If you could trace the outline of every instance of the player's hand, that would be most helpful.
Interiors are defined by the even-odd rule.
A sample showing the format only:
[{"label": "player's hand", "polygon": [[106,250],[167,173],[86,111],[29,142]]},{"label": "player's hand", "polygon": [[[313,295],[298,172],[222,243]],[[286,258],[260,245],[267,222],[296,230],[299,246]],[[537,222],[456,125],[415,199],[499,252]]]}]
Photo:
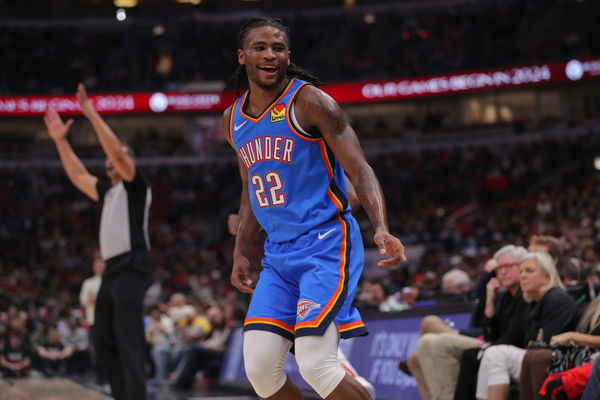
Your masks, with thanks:
[{"label": "player's hand", "polygon": [[95,110],[95,109],[88,97],[88,95],[85,86],[79,82],[77,91],[76,96],[81,107],[82,112],[84,116],[89,117]]},{"label": "player's hand", "polygon": [[397,265],[400,260],[406,262],[405,248],[399,239],[395,237],[388,232],[383,231],[375,232],[374,241],[378,247],[381,254],[385,254],[389,258],[382,260],[380,260],[377,265],[383,267],[392,267]]},{"label": "player's hand", "polygon": [[59,115],[56,111],[52,109],[48,109],[43,119],[46,126],[48,130],[50,137],[56,142],[62,140],[66,137],[68,132],[70,128],[73,123],[73,119],[69,119],[65,124]]},{"label": "player's hand", "polygon": [[256,284],[250,276],[250,263],[247,257],[237,257],[234,261],[231,277],[231,284],[239,290],[246,293],[253,293],[255,288]]},{"label": "player's hand", "polygon": [[230,214],[229,214],[228,218],[227,223],[228,230],[231,235],[237,235],[237,230],[239,225],[239,221],[240,219],[238,214],[232,214],[234,213]]}]

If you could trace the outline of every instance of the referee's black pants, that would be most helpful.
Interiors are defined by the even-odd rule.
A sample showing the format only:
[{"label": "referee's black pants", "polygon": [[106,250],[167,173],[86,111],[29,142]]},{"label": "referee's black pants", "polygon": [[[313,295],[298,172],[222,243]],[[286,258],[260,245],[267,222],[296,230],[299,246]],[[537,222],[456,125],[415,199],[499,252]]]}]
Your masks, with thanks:
[{"label": "referee's black pants", "polygon": [[146,400],[146,379],[144,371],[144,365],[146,357],[146,345],[143,322],[143,302],[145,293],[151,282],[151,274],[134,269],[127,265],[120,265],[120,271],[105,271],[96,301],[95,316],[95,333],[94,344],[98,359],[110,385],[112,393],[116,400]]}]

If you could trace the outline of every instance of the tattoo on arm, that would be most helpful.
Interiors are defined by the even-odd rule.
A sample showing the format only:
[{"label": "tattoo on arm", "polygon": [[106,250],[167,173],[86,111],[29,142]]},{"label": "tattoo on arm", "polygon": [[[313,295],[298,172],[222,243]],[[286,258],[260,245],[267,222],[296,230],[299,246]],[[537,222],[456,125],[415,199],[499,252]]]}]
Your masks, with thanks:
[{"label": "tattoo on arm", "polygon": [[330,116],[331,123],[334,128],[334,132],[339,133],[343,132],[343,131],[347,124],[346,118],[339,107],[337,107],[329,113],[329,118]]},{"label": "tattoo on arm", "polygon": [[301,116],[297,115],[300,118],[305,117],[309,124],[308,128],[315,127],[322,131],[324,130],[335,135],[341,134],[347,126],[347,121],[345,116],[338,104],[330,97],[321,91],[317,92],[310,92],[305,96],[300,96],[301,102],[302,103],[300,109],[306,109],[306,114]]},{"label": "tattoo on arm", "polygon": [[362,205],[369,217],[374,228],[385,226],[385,204],[380,185],[372,169],[368,166],[365,166],[359,169],[357,186],[355,188]]}]

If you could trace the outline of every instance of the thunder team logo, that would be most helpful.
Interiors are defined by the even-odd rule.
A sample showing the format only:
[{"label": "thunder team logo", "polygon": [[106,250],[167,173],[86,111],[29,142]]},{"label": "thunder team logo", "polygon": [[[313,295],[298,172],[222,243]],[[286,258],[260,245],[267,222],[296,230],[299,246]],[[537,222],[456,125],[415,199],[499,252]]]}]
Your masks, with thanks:
[{"label": "thunder team logo", "polygon": [[314,309],[318,309],[321,305],[311,300],[309,300],[303,299],[305,300],[301,300],[298,302],[297,311],[297,315],[300,320],[302,320]]},{"label": "thunder team logo", "polygon": [[271,111],[271,123],[275,122],[280,121],[285,119],[285,113],[286,107],[284,103],[280,103],[280,104],[275,105]]}]

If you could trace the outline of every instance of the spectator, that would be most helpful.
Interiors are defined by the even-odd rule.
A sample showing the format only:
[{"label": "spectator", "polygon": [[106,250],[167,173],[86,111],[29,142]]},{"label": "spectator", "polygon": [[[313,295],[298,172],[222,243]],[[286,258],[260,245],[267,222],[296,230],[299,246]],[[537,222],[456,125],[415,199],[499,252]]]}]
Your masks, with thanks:
[{"label": "spectator", "polygon": [[207,311],[207,316],[212,328],[211,332],[207,338],[196,343],[189,345],[183,350],[180,359],[172,377],[175,386],[179,388],[186,388],[190,386],[193,381],[195,373],[200,370],[209,381],[214,383],[220,370],[222,360],[231,331],[225,319],[221,307],[216,305],[211,307]]},{"label": "spectator", "polygon": [[[538,349],[536,350],[528,350],[523,360],[520,378],[520,398],[524,400],[540,399],[538,393],[547,375],[545,370],[551,365],[553,349]],[[600,349],[600,298],[596,298],[589,306],[581,318],[575,331],[566,332],[553,336],[550,340],[550,345],[569,344],[577,344],[590,347],[594,349]]]},{"label": "spectator", "polygon": [[0,355],[3,352],[7,342],[8,338],[7,332],[8,332],[7,324],[4,322],[0,322]]},{"label": "spectator", "polygon": [[442,295],[448,295],[444,297],[459,301],[466,301],[473,285],[468,273],[460,269],[454,268],[442,275]]},{"label": "spectator", "polygon": [[559,240],[553,236],[541,235],[535,235],[531,237],[529,244],[528,251],[532,252],[537,251],[549,254],[552,258],[555,264],[557,264],[563,253],[562,246]]},{"label": "spectator", "polygon": [[[475,348],[479,348],[484,344],[480,339],[460,334],[439,323],[439,318],[429,316],[424,320],[421,326],[422,331],[427,328],[428,333],[422,334],[417,344],[416,359],[411,355],[408,364],[410,371],[417,380],[419,390],[423,399],[453,399],[459,372],[460,361],[464,350]],[[485,300],[484,339],[489,343],[499,343],[518,344],[522,335],[519,329],[523,316],[524,302],[519,289],[519,279],[518,264],[522,257],[526,254],[526,250],[519,246],[507,245],[498,250],[494,255],[495,265],[493,272],[497,277],[490,278],[487,284],[487,295]],[[432,328],[433,323],[437,324],[440,328]],[[465,386],[461,384],[461,390],[466,390]]]},{"label": "spectator", "polygon": [[89,365],[89,337],[88,333],[80,324],[80,314],[79,310],[72,310],[70,314],[67,318],[66,328],[61,337],[61,342],[65,348],[73,349],[71,356],[66,359],[66,365],[65,365],[67,374],[80,373],[78,374],[85,373]]},{"label": "spectator", "polygon": [[204,316],[200,305],[196,301],[196,309],[194,306],[187,304],[185,297],[180,293],[174,293],[169,302],[170,306],[167,313],[173,320],[175,329],[168,339],[160,342],[152,348],[151,354],[156,369],[154,378],[149,383],[150,386],[155,386],[165,381],[179,361],[186,347],[207,336],[212,328],[208,321]]},{"label": "spectator", "polygon": [[94,251],[93,271],[94,275],[83,282],[79,297],[79,302],[84,308],[86,321],[93,335],[94,319],[96,298],[100,287],[103,272],[105,267],[105,263],[100,256],[98,251]]},{"label": "spectator", "polygon": [[390,295],[389,287],[380,279],[374,279],[369,281],[365,284],[366,289],[357,299],[358,302],[357,307],[362,311],[390,311],[386,302]]},{"label": "spectator", "polygon": [[[93,343],[95,334],[95,307],[97,295],[102,281],[102,274],[105,268],[105,263],[100,256],[99,251],[95,250],[94,252],[93,269],[93,276],[83,281],[79,296],[79,302],[84,307],[86,323],[87,323],[89,328],[88,343]],[[96,373],[97,383],[100,385],[104,384],[105,380],[102,368],[97,361],[94,346],[88,346],[89,352],[89,358],[94,361],[97,374]]]},{"label": "spectator", "polygon": [[582,282],[579,270],[575,264],[571,260],[562,258],[558,261],[557,268],[561,281],[567,292],[577,304],[584,306],[590,303],[590,295],[588,286]]},{"label": "spectator", "polygon": [[593,368],[589,379],[586,385],[585,390],[582,397],[582,400],[600,400],[600,358],[597,353],[593,362]]},{"label": "spectator", "polygon": [[17,378],[28,377],[31,364],[31,351],[26,341],[26,336],[24,331],[12,330],[8,334],[8,339],[0,356],[0,364],[2,368],[3,376],[11,378]]},{"label": "spectator", "polygon": [[168,340],[174,329],[172,319],[166,314],[161,312],[161,310],[159,306],[155,304],[150,307],[148,311],[148,318],[146,326],[146,339],[152,348],[154,347],[167,340]]},{"label": "spectator", "polygon": [[66,372],[66,368],[67,362],[73,353],[73,349],[69,347],[65,347],[61,342],[60,333],[56,327],[51,327],[47,330],[45,343],[37,348],[37,352],[39,368],[43,375],[47,377],[64,376]]},{"label": "spectator", "polygon": [[431,270],[424,271],[424,273],[420,282],[418,286],[419,292],[418,296],[418,300],[428,300],[434,298],[440,291],[440,280],[438,276],[435,271]]},{"label": "spectator", "polygon": [[[531,342],[538,340],[544,340],[547,344],[552,336],[575,328],[580,315],[577,307],[572,299],[559,287],[560,279],[552,259],[547,253],[533,252],[526,255],[522,260],[520,266],[520,284],[524,299],[529,303],[524,311],[524,333],[521,346],[525,347]],[[478,399],[487,399],[498,400],[507,398],[510,379],[519,379],[523,358],[526,352],[524,348],[508,345],[496,345],[489,348],[484,352],[478,374],[476,395]]]}]

